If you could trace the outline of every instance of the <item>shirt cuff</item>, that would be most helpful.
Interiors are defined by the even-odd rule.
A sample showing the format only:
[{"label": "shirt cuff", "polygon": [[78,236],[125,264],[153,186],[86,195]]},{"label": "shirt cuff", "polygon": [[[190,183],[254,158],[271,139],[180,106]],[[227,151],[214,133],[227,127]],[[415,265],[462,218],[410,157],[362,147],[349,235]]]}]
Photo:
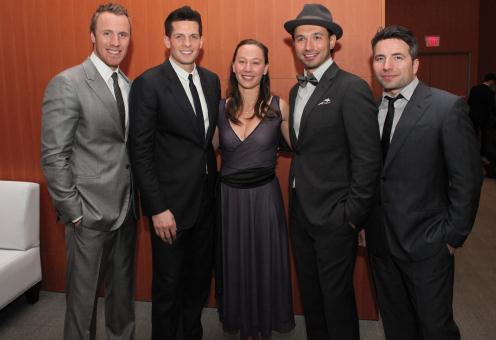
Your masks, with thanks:
[{"label": "shirt cuff", "polygon": [[71,221],[74,225],[75,224],[81,220],[82,218],[82,216],[80,216],[76,218]]}]

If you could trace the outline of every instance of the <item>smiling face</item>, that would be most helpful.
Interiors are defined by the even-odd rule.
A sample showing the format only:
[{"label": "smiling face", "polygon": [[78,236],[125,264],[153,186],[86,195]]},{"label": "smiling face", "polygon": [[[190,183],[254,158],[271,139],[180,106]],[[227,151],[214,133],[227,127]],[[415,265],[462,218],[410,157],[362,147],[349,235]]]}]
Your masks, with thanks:
[{"label": "smiling face", "polygon": [[235,73],[239,88],[251,89],[259,86],[263,75],[267,73],[268,69],[268,65],[266,62],[262,49],[256,45],[252,44],[247,44],[239,47],[236,54],[232,67],[234,73]]},{"label": "smiling face", "polygon": [[192,71],[194,67],[195,61],[198,56],[203,43],[203,39],[199,31],[199,24],[194,21],[174,21],[172,24],[172,31],[170,36],[165,36],[164,41],[165,45],[170,51],[170,58],[182,68],[188,72]]},{"label": "smiling face", "polygon": [[373,69],[377,79],[383,87],[385,92],[395,96],[415,78],[419,64],[419,59],[412,60],[408,44],[399,39],[393,38],[378,41],[373,50]]},{"label": "smiling face", "polygon": [[130,41],[130,23],[128,18],[124,15],[118,15],[108,12],[103,12],[98,16],[96,24],[95,33],[91,32],[91,39],[94,45],[94,53],[108,66],[115,70],[122,61],[126,55]]},{"label": "smiling face", "polygon": [[330,51],[333,49],[336,42],[336,35],[330,35],[326,28],[320,26],[308,25],[302,25],[296,27],[294,31],[294,45],[296,56],[304,65],[306,70],[312,72],[330,58]]}]

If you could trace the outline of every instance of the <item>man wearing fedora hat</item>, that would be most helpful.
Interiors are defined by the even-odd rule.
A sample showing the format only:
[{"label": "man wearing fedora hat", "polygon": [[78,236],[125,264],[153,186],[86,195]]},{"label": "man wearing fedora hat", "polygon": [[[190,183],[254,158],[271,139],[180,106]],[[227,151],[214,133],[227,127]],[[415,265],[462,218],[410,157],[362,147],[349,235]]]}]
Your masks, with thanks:
[{"label": "man wearing fedora hat", "polygon": [[370,210],[381,166],[381,152],[376,107],[370,90],[365,81],[339,68],[330,55],[337,41],[343,34],[342,28],[334,22],[328,9],[320,4],[306,4],[296,19],[286,22],[284,27],[293,37],[295,53],[304,66],[304,75],[298,77],[298,83],[290,91],[290,131],[294,154],[290,172],[292,241],[306,324],[308,339],[360,339],[353,285],[353,275],[357,246],[357,235],[359,228],[365,221]]}]

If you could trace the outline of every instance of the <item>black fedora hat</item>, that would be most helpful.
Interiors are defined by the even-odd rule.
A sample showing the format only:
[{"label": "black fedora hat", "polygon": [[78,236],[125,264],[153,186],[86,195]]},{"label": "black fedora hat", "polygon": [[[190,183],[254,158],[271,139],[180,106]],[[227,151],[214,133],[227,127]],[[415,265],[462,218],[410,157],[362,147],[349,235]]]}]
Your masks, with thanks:
[{"label": "black fedora hat", "polygon": [[288,33],[293,34],[294,30],[297,26],[304,25],[312,25],[321,26],[326,28],[334,34],[335,34],[337,39],[341,38],[343,31],[341,27],[333,21],[332,16],[329,10],[324,6],[320,4],[305,4],[302,10],[294,20],[287,21],[284,25],[284,27]]}]

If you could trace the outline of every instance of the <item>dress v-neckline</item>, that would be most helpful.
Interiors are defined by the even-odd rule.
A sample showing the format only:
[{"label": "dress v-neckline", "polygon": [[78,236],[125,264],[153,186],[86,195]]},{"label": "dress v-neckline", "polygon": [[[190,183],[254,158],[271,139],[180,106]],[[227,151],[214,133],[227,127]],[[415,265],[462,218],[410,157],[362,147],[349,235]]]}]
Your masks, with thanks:
[{"label": "dress v-neckline", "polygon": [[[251,131],[249,135],[248,135],[243,139],[241,139],[234,129],[232,125],[230,120],[226,117],[226,119],[230,129],[237,139],[242,143],[244,143],[258,128],[264,120],[263,118],[259,121],[255,128]],[[270,100],[269,101],[269,106],[272,106],[273,101],[275,97],[276,96],[271,96]],[[225,106],[227,102],[227,99],[224,104]]]},{"label": "dress v-neckline", "polygon": [[260,120],[252,131],[243,139],[241,139],[234,129],[230,120],[226,117],[227,122],[232,132],[241,143],[243,143],[256,131],[263,121],[263,119]]}]

